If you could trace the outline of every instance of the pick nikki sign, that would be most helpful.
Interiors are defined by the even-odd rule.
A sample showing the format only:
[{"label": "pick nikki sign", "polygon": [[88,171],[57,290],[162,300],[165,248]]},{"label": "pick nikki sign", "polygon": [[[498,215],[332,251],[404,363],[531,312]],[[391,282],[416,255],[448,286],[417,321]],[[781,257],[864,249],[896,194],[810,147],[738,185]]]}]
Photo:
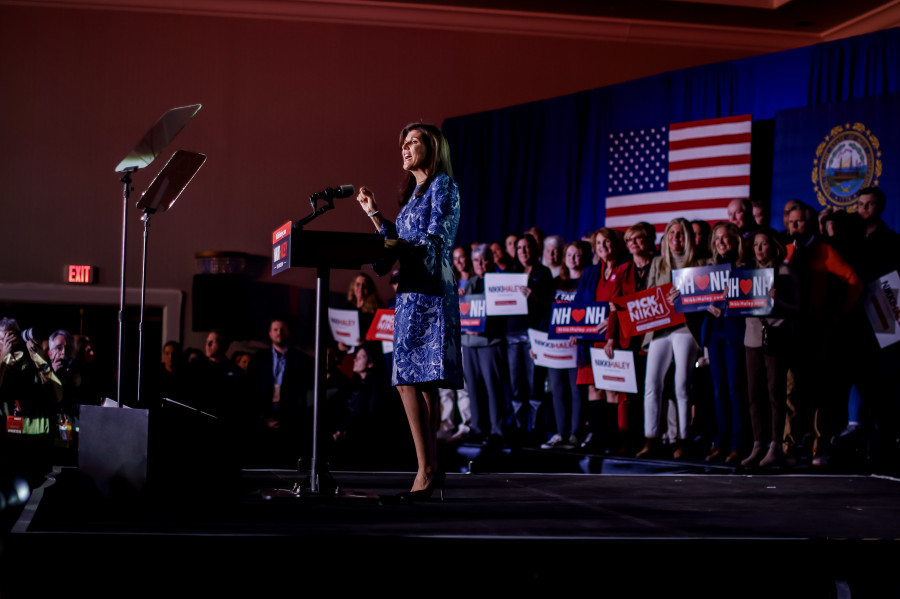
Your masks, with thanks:
[{"label": "pick nikki sign", "polygon": [[459,304],[461,321],[460,322],[462,332],[484,332],[486,323],[486,300],[483,294],[461,296]]},{"label": "pick nikki sign", "polygon": [[394,309],[378,309],[368,330],[366,336],[366,340],[373,341],[384,341],[393,342],[394,322]]},{"label": "pick nikki sign", "polygon": [[602,341],[606,339],[606,325],[599,332],[600,325],[608,322],[609,312],[608,302],[557,302],[552,305],[551,319],[548,334],[549,339],[560,339],[574,337],[584,340],[597,341]]},{"label": "pick nikki sign", "polygon": [[673,306],[668,303],[667,296],[672,287],[670,283],[632,294],[616,298],[617,313],[623,333],[628,337],[632,337],[652,331],[679,325],[685,322],[684,315],[675,311]]}]

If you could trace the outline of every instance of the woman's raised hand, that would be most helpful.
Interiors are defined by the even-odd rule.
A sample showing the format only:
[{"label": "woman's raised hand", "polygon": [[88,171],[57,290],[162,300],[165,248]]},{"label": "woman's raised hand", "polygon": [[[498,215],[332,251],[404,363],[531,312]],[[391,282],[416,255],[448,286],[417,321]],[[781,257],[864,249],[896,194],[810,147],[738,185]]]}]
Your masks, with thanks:
[{"label": "woman's raised hand", "polygon": [[374,195],[366,186],[362,186],[357,196],[357,200],[363,210],[367,215],[372,213],[378,211],[374,196]]}]

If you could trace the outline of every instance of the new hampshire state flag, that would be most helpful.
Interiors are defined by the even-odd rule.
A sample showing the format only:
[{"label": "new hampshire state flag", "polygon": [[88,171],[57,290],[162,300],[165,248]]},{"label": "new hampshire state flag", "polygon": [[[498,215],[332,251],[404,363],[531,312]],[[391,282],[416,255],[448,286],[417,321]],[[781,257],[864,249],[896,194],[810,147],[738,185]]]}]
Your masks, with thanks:
[{"label": "new hampshire state flag", "polygon": [[900,94],[894,93],[856,100],[780,111],[776,113],[771,211],[773,228],[782,229],[782,212],[787,200],[799,199],[820,210],[827,206],[855,211],[858,192],[862,187],[877,186],[886,191],[887,203],[883,218],[888,226],[895,231],[900,231]]}]

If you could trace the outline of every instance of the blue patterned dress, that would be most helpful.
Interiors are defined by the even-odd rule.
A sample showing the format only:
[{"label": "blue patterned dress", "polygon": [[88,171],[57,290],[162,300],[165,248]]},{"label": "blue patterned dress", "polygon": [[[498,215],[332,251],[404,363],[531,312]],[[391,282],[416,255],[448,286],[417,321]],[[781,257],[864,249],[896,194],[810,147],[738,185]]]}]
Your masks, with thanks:
[{"label": "blue patterned dress", "polygon": [[394,386],[431,382],[445,388],[462,388],[463,382],[461,363],[459,298],[452,268],[451,254],[459,222],[459,196],[457,183],[443,173],[435,178],[426,192],[420,197],[413,196],[399,213],[395,224],[385,220],[380,232],[388,239],[403,238],[413,245],[412,252],[400,256],[400,271],[394,321],[394,363],[392,377]]}]

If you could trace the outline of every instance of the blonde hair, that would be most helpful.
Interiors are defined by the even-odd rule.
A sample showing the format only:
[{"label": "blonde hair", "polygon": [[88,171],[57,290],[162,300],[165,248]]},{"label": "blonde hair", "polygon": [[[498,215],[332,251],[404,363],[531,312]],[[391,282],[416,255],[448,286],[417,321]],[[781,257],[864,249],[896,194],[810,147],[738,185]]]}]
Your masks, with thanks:
[{"label": "blonde hair", "polygon": [[660,253],[662,258],[660,272],[664,273],[672,270],[675,263],[674,255],[668,243],[668,235],[671,228],[676,225],[681,225],[684,235],[684,256],[683,267],[699,266],[695,257],[696,251],[693,236],[693,230],[690,223],[687,219],[679,217],[671,220],[667,225],[664,231],[662,239],[660,243]]},{"label": "blonde hair", "polygon": [[737,225],[729,221],[723,221],[717,223],[713,228],[709,238],[709,249],[714,261],[718,253],[715,246],[715,239],[716,231],[720,229],[725,229],[727,235],[736,240],[737,252],[735,263],[737,265],[743,264],[744,250],[743,238]]}]

